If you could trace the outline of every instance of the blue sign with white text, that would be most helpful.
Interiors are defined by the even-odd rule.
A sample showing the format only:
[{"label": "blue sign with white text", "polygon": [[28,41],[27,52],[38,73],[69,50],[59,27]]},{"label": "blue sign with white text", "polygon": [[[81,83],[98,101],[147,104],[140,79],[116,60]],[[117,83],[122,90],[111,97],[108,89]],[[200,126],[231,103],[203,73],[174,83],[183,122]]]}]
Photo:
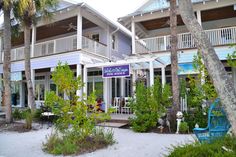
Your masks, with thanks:
[{"label": "blue sign with white text", "polygon": [[119,77],[126,77],[130,76],[130,65],[121,65],[119,66],[115,66],[103,67],[103,76],[104,78]]}]

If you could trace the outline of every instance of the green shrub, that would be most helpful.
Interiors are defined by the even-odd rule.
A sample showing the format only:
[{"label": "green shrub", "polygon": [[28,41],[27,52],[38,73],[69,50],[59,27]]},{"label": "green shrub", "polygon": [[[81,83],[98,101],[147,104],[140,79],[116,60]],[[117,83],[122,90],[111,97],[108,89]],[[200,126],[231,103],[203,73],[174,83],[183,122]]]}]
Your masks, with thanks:
[{"label": "green shrub", "polygon": [[[227,136],[228,137],[222,138],[224,139],[219,139],[210,144],[209,143],[205,143],[201,144],[197,142],[196,142],[192,144],[183,145],[183,146],[174,147],[174,150],[171,151],[169,156],[167,157],[231,157],[236,156],[236,138]],[[225,150],[227,149],[228,151]]]},{"label": "green shrub", "polygon": [[27,109],[23,111],[23,113],[25,121],[25,128],[28,129],[32,129],[33,114],[32,113],[30,109]]},{"label": "green shrub", "polygon": [[144,87],[146,86],[142,83],[138,83],[137,85],[136,92],[136,100],[132,100],[130,104],[130,106],[135,114],[135,118],[129,118],[132,129],[137,132],[146,132],[148,131],[157,125],[157,121],[161,114],[166,112],[166,106],[170,106],[171,102],[169,98],[170,96],[170,86],[166,85],[165,85],[163,89],[159,79],[158,77],[155,81],[155,82],[153,87]]},{"label": "green shrub", "polygon": [[43,112],[43,110],[41,109],[36,109],[33,114],[33,117],[34,121],[40,121],[41,119],[41,115]]},{"label": "green shrub", "polygon": [[[45,103],[52,111],[57,117],[55,124],[56,131],[58,134],[48,138],[46,143],[43,148],[50,153],[57,154],[73,154],[77,152],[84,151],[84,146],[86,150],[91,148],[85,146],[87,145],[91,146],[93,149],[93,145],[96,144],[96,139],[93,135],[95,128],[95,124],[102,121],[106,120],[110,118],[110,113],[100,113],[96,108],[96,96],[94,92],[89,96],[85,99],[80,97],[75,93],[83,87],[83,84],[80,77],[76,78],[74,77],[74,73],[67,64],[63,66],[60,62],[52,74],[52,78],[53,82],[57,85],[59,93],[64,93],[69,97],[66,100],[58,95],[52,91],[47,93]],[[113,136],[109,136],[104,133],[104,136],[98,136],[102,138],[101,141],[106,141],[106,138],[113,138]],[[103,143],[110,144],[110,143],[103,142]],[[85,140],[87,139],[93,139],[91,140]]]},{"label": "green shrub", "polygon": [[12,115],[14,120],[19,120],[24,118],[24,116],[21,110],[17,108],[16,107],[13,111]]},{"label": "green shrub", "polygon": [[179,128],[179,132],[182,133],[188,133],[189,131],[189,127],[187,122],[181,122]]}]

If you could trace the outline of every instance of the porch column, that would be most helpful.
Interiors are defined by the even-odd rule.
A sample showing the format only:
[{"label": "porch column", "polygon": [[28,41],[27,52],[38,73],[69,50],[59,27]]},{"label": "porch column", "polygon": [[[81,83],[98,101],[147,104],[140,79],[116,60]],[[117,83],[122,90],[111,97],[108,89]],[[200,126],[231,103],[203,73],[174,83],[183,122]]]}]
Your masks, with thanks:
[{"label": "porch column", "polygon": [[107,113],[109,107],[111,103],[111,91],[112,93],[111,88],[111,78],[103,78],[103,100],[105,104],[105,112]]},{"label": "porch column", "polygon": [[[82,65],[81,64],[77,64],[76,67],[76,77],[79,77],[80,76],[82,80]],[[76,92],[77,96],[80,96],[78,97],[82,98],[83,92],[83,88],[82,88]]]},{"label": "porch column", "polygon": [[201,15],[201,11],[199,9],[197,12],[197,20],[200,25],[202,25]]},{"label": "porch column", "polygon": [[32,57],[36,56],[34,54],[35,49],[36,37],[36,28],[34,25],[32,28],[32,34],[31,39],[32,37],[31,44],[31,57]]},{"label": "porch column", "polygon": [[149,76],[150,82],[150,86],[153,86],[154,84],[154,72],[153,61],[150,61],[149,64],[149,74],[150,72]]},{"label": "porch column", "polygon": [[81,9],[78,10],[77,19],[77,49],[82,49],[82,20]]},{"label": "porch column", "polygon": [[106,58],[107,56],[110,60],[111,58],[111,51],[110,53],[111,49],[111,38],[110,31],[110,27],[111,26],[107,25],[106,34],[107,41],[106,54]]},{"label": "porch column", "polygon": [[165,69],[165,67],[162,67],[161,69],[162,83],[163,88],[166,82]]},{"label": "porch column", "polygon": [[133,70],[132,81],[132,95],[134,96],[135,95],[136,87],[136,72],[137,71]]},{"label": "porch column", "polygon": [[136,52],[135,39],[136,34],[135,31],[135,22],[133,21],[132,20],[131,25],[132,39],[132,54],[135,54]]},{"label": "porch column", "polygon": [[120,95],[121,97],[125,97],[125,78],[123,77],[121,77],[120,82],[120,87],[121,85],[120,92],[121,92]]},{"label": "porch column", "polygon": [[84,66],[83,71],[83,84],[84,82],[83,90],[84,98],[82,99],[87,99],[87,81],[88,83],[87,76],[87,67]]},{"label": "porch column", "polygon": [[236,90],[236,68],[234,67],[232,67],[232,70],[233,82],[235,90]]}]

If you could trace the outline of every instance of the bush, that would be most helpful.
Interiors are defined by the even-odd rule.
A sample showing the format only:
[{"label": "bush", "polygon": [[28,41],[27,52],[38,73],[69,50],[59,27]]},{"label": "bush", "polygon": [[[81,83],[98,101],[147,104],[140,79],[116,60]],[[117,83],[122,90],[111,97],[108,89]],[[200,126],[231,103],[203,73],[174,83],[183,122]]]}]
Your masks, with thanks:
[{"label": "bush", "polygon": [[170,86],[166,85],[165,85],[163,89],[159,79],[158,77],[155,81],[155,82],[153,87],[145,87],[144,83],[139,83],[137,84],[136,93],[136,100],[132,100],[130,104],[131,109],[132,109],[135,114],[135,118],[129,118],[132,129],[137,132],[146,132],[148,131],[157,125],[158,117],[159,119],[160,115],[166,112],[166,107],[170,105],[171,103],[170,98],[169,100],[170,94]]},{"label": "bush", "polygon": [[43,112],[43,110],[41,109],[36,109],[33,114],[33,117],[34,121],[40,121],[41,119],[41,115]]},{"label": "bush", "polygon": [[64,155],[77,154],[81,154],[87,152],[92,152],[92,151],[106,147],[108,145],[114,144],[115,142],[113,138],[113,132],[112,130],[104,131],[104,129],[100,128],[96,129],[95,129],[91,136],[87,136],[87,137],[83,139],[79,138],[80,139],[76,139],[72,138],[75,136],[69,134],[65,136],[59,136],[59,134],[58,133],[54,133],[46,137],[47,138],[47,142],[43,144],[43,149],[48,152],[55,155],[63,154]]},{"label": "bush", "polygon": [[235,137],[231,137],[227,136],[222,139],[219,139],[210,144],[209,143],[205,143],[201,144],[197,142],[193,143],[194,144],[189,144],[181,146],[175,147],[174,148],[168,157],[231,157],[236,156],[236,139]]},{"label": "bush", "polygon": [[33,114],[32,113],[30,109],[27,109],[23,111],[23,113],[25,121],[25,128],[28,129],[32,129]]},{"label": "bush", "polygon": [[24,118],[24,116],[22,112],[22,111],[17,108],[16,107],[13,111],[12,115],[14,120],[20,120]]},{"label": "bush", "polygon": [[188,133],[189,131],[189,127],[187,122],[181,122],[179,128],[179,132],[182,133]]},{"label": "bush", "polygon": [[[57,116],[57,118],[55,122],[55,126],[57,134],[53,135],[46,140],[48,140],[44,146],[45,150],[53,154],[73,154],[84,151],[84,146],[80,144],[90,145],[93,149],[93,144],[96,144],[95,136],[94,132],[95,128],[95,124],[99,121],[100,122],[109,119],[110,117],[109,113],[100,113],[97,109],[96,97],[94,92],[85,100],[76,95],[76,92],[82,88],[83,84],[80,77],[76,78],[74,77],[74,73],[67,64],[62,66],[60,62],[52,74],[52,78],[53,82],[57,85],[59,93],[63,93],[67,95],[69,99],[65,99],[59,96],[53,91],[47,93],[46,96],[45,104],[52,110],[53,114]],[[99,136],[101,141],[106,141],[106,138],[113,138],[113,136],[108,136],[109,134],[105,136],[105,132],[103,136]],[[90,148],[85,146],[85,151]],[[110,144],[111,143],[102,142],[106,144]],[[87,114],[88,111],[91,114]],[[91,140],[85,140],[87,139],[93,139]]]}]

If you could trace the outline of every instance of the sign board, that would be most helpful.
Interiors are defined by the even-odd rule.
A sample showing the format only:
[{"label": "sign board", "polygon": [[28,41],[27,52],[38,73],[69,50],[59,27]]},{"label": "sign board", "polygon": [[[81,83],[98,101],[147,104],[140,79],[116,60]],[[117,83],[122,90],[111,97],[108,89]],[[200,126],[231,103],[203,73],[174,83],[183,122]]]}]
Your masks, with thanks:
[{"label": "sign board", "polygon": [[103,78],[107,78],[118,77],[129,77],[130,75],[130,65],[120,65],[118,66],[113,66],[103,67]]},{"label": "sign board", "polygon": [[11,75],[11,81],[21,81],[22,79],[22,72],[12,72]]},{"label": "sign board", "polygon": [[200,73],[194,68],[193,63],[182,63],[178,65],[178,75],[182,75],[195,74]]}]

